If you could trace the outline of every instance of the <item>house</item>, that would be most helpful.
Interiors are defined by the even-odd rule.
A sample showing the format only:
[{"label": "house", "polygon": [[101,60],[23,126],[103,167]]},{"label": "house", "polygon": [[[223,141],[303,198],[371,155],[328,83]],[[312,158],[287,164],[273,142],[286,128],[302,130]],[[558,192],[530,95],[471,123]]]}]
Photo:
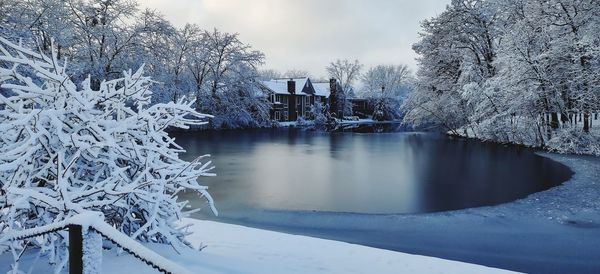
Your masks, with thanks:
[{"label": "house", "polygon": [[372,115],[374,111],[374,106],[371,100],[363,98],[351,98],[347,100],[352,104],[352,109],[353,115],[363,119],[367,118],[371,118]]},{"label": "house", "polygon": [[312,106],[317,102],[321,102],[323,105],[328,104],[328,100],[330,93],[330,83],[314,83],[307,77],[303,78],[294,78],[276,79],[260,82],[261,89],[268,95],[269,100],[272,104],[271,115],[271,119],[282,122],[289,121],[297,121],[298,118],[313,119],[314,115],[311,112]]}]

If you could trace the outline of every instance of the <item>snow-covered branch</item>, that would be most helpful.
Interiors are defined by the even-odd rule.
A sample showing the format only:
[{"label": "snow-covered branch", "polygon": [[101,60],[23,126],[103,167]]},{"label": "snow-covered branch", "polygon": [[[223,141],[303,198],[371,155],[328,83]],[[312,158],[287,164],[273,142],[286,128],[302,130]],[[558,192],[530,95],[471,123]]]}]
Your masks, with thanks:
[{"label": "snow-covered branch", "polygon": [[[207,200],[208,207],[216,213],[213,202],[206,188],[198,182],[198,177],[213,176],[211,163],[204,156],[192,162],[180,160],[179,153],[183,151],[165,131],[169,127],[185,128],[206,123],[211,116],[199,113],[193,107],[193,102],[180,101],[150,105],[152,79],[143,75],[143,67],[134,72],[125,71],[122,78],[101,82],[98,89],[94,89],[89,78],[77,85],[71,81],[64,65],[59,63],[55,51],[49,56],[34,52],[0,37],[0,155],[0,190],[2,194],[0,201],[0,234],[61,222],[81,212],[96,211],[103,213],[109,225],[137,240],[172,244],[175,248],[182,248],[186,245],[183,232],[175,226],[175,221],[185,216],[176,195],[183,190],[194,191]],[[62,237],[41,237],[35,243],[45,252],[55,253],[51,258],[59,258],[65,243]]]}]

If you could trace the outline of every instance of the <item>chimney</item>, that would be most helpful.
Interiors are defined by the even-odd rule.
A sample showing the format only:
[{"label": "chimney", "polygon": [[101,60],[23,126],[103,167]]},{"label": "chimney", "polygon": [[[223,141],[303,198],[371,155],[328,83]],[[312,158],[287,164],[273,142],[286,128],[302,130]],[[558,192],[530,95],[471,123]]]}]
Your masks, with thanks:
[{"label": "chimney", "polygon": [[333,78],[331,78],[330,81],[330,90],[331,94],[335,94],[337,91],[337,80]]},{"label": "chimney", "polygon": [[336,79],[332,78],[331,80],[330,78],[330,93],[331,91],[329,98],[329,110],[331,117],[337,118],[338,116],[338,109],[339,111],[338,104],[337,83]]},{"label": "chimney", "polygon": [[296,84],[294,80],[291,79],[287,81],[287,87],[288,93],[293,94],[291,95],[295,94],[296,88]]}]

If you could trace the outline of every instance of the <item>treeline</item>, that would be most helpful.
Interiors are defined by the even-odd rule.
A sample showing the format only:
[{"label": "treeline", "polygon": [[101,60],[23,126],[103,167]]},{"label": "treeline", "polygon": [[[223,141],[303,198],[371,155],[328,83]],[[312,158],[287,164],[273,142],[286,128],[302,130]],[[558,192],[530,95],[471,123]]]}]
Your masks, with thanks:
[{"label": "treeline", "polygon": [[183,98],[194,99],[198,111],[214,115],[210,125],[214,128],[237,128],[270,126],[268,101],[256,88],[257,67],[264,63],[264,54],[243,43],[236,34],[225,33],[218,30],[205,30],[196,25],[187,25],[182,28],[177,28],[155,11],[140,9],[138,2],[134,0],[1,0],[0,5],[0,35],[14,41],[21,41],[26,47],[39,49],[49,54],[53,45],[56,50],[59,62],[68,62],[67,70],[76,83],[91,75],[93,87],[98,88],[103,80],[109,80],[122,77],[123,71],[145,66],[145,70],[156,82],[152,89],[154,93],[153,103],[179,100]]},{"label": "treeline", "polygon": [[493,141],[539,146],[565,152],[600,153],[599,131],[594,128],[593,120],[598,118],[600,109],[600,2],[596,0],[453,0],[446,10],[438,16],[422,23],[421,41],[414,45],[414,49],[420,56],[415,90],[404,104],[408,112],[405,121],[412,124],[434,126],[453,133]]}]

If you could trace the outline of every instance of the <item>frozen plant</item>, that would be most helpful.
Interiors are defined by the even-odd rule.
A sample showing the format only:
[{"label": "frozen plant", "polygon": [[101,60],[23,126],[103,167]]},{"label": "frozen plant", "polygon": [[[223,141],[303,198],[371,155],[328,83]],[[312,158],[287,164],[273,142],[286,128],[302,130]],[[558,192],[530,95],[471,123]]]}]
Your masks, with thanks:
[{"label": "frozen plant", "polygon": [[[180,101],[150,105],[152,79],[143,75],[143,69],[125,72],[122,78],[100,82],[99,89],[92,88],[90,77],[78,85],[72,82],[63,65],[59,64],[55,50],[49,57],[22,47],[0,37],[0,133],[0,235],[59,222],[77,214],[88,211],[102,212],[108,225],[138,241],[170,244],[176,249],[186,248],[185,232],[174,223],[191,212],[182,212],[188,202],[178,201],[178,194],[183,191],[196,193],[207,200],[207,204],[216,215],[216,210],[206,187],[199,184],[198,177],[213,176],[211,162],[202,157],[190,162],[179,159],[179,153],[184,151],[165,131],[169,127],[182,128],[205,123],[211,116],[195,112],[192,102]],[[9,243],[11,251],[16,255],[27,246],[39,247],[59,270],[64,266],[65,237],[59,233],[37,237],[28,241]]]}]

